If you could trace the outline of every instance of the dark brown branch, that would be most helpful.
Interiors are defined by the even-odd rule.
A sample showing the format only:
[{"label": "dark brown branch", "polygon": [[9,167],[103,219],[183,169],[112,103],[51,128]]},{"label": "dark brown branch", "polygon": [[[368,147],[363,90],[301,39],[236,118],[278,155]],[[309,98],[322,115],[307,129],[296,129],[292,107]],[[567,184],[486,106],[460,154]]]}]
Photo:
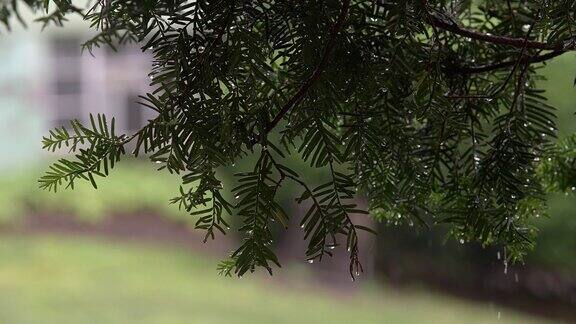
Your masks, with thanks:
[{"label": "dark brown branch", "polygon": [[[487,71],[496,67],[498,68],[502,67],[513,66],[512,70],[511,70],[503,84],[494,92],[485,96],[488,98],[492,98],[500,92],[504,90],[508,83],[519,66],[523,64],[523,68],[521,73],[519,79],[522,79],[531,62],[534,63],[538,60],[545,60],[560,55],[566,51],[562,50],[554,51],[545,55],[540,56],[530,57],[525,56],[526,48],[529,41],[529,37],[537,22],[535,21],[530,27],[525,36],[524,41],[524,46],[521,51],[520,55],[518,59],[514,61],[508,61],[497,64],[492,65],[481,68],[476,68],[476,71],[482,70]],[[513,104],[515,104],[517,96],[518,89],[517,87]],[[537,17],[539,16],[539,10]]]},{"label": "dark brown branch", "polygon": [[[521,50],[520,54],[517,60],[515,60],[512,69],[503,83],[499,87],[496,91],[488,95],[489,97],[493,97],[497,94],[504,90],[512,78],[517,69],[521,63],[525,56],[526,49],[527,43],[528,45],[530,35],[536,24],[536,22],[532,23],[524,38],[524,45]],[[523,73],[527,68],[529,64],[524,64]]]},{"label": "dark brown branch", "polygon": [[[510,60],[495,64],[485,65],[480,66],[460,67],[455,67],[455,72],[462,74],[473,74],[489,72],[496,70],[510,67],[514,66],[517,62],[517,60]],[[527,56],[523,57],[520,61],[521,64],[532,64],[544,62],[551,59],[566,53],[566,51],[562,50],[553,51],[546,54],[535,56]]]},{"label": "dark brown branch", "polygon": [[351,0],[344,0],[337,20],[331,28],[328,37],[321,60],[312,73],[301,87],[298,92],[291,97],[285,104],[271,122],[267,125],[265,133],[268,133],[277,126],[277,125],[289,111],[291,109],[299,104],[304,98],[307,93],[314,83],[319,79],[321,74],[326,66],[328,62],[336,41],[336,38],[344,23],[348,14]]},{"label": "dark brown branch", "polygon": [[503,36],[499,36],[482,33],[466,29],[451,21],[447,21],[433,14],[429,14],[429,21],[431,25],[464,37],[468,37],[472,39],[495,44],[506,45],[521,48],[531,49],[550,50],[556,51],[565,50],[563,43],[550,44],[531,40],[526,41],[524,38],[516,38]]}]

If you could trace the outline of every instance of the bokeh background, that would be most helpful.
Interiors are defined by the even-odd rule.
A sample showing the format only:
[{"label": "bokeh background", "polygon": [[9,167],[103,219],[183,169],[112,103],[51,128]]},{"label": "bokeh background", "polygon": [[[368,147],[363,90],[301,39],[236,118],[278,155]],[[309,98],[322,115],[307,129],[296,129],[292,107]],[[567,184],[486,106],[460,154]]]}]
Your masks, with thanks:
[{"label": "bokeh background", "polygon": [[[193,230],[195,219],[167,202],[177,193],[179,178],[164,172],[157,172],[154,165],[145,160],[126,160],[95,190],[88,184],[79,185],[75,190],[51,193],[38,190],[37,180],[49,163],[59,156],[41,152],[41,139],[50,128],[61,125],[71,118],[86,120],[89,113],[104,113],[117,119],[118,127],[128,132],[137,128],[153,115],[136,103],[138,95],[147,92],[150,58],[133,45],[120,47],[118,52],[105,48],[82,54],[80,44],[91,36],[88,27],[73,19],[65,29],[49,28],[42,32],[35,24],[0,34],[0,196],[0,323],[47,323],[70,324],[97,323],[295,323],[504,323],[576,322],[576,198],[559,194],[550,197],[550,217],[537,217],[540,232],[535,250],[530,253],[523,265],[503,265],[505,250],[447,241],[442,228],[431,230],[390,224],[376,224],[367,219],[356,220],[377,229],[380,235],[362,237],[362,255],[366,271],[357,281],[351,282],[347,270],[347,257],[342,253],[321,264],[308,264],[304,258],[305,244],[296,224],[302,211],[288,193],[280,199],[295,223],[288,232],[280,232],[275,247],[283,264],[273,277],[260,273],[238,279],[219,276],[215,267],[239,242],[233,231],[203,245],[203,234]],[[576,74],[576,57],[571,53],[555,60],[543,68],[542,87],[548,90],[551,103],[558,108],[559,137],[576,132],[576,89],[573,85]],[[227,186],[233,186],[232,172],[250,167],[248,163],[238,163],[235,170],[219,170]],[[310,178],[323,176],[311,173]]]}]

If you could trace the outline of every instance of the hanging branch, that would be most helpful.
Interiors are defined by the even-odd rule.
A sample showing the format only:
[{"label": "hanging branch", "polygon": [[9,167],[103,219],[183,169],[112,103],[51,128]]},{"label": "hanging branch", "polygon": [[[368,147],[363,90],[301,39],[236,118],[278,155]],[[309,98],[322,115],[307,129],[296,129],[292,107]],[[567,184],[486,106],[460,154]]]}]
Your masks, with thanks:
[{"label": "hanging branch", "polygon": [[[52,131],[44,141],[44,148],[53,151],[67,149],[76,156],[57,161],[40,180],[40,187],[53,190],[82,180],[96,186],[96,176],[105,177],[135,140],[133,155],[146,155],[163,170],[181,175],[180,195],[172,200],[185,208],[209,238],[226,229],[227,214],[241,216],[244,240],[229,261],[219,268],[226,274],[241,274],[280,264],[272,248],[275,233],[272,220],[286,227],[289,218],[280,205],[281,186],[291,181],[303,188],[296,200],[311,206],[300,221],[307,242],[306,259],[318,261],[346,240],[352,277],[360,269],[357,237],[365,227],[354,224],[352,215],[369,213],[353,203],[359,189],[368,199],[368,208],[375,220],[396,223],[446,223],[454,239],[506,246],[511,260],[521,260],[537,230],[530,219],[545,208],[541,167],[566,189],[575,185],[568,160],[562,170],[549,163],[566,159],[557,152],[547,153],[557,133],[555,114],[537,80],[539,71],[530,67],[576,49],[571,3],[564,1],[534,0],[519,4],[531,26],[525,35],[520,32],[521,16],[512,10],[518,1],[485,1],[491,8],[478,7],[482,2],[451,3],[444,1],[361,1],[343,0],[306,2],[200,1],[147,1],[144,7],[141,0],[101,0],[83,17],[98,33],[85,44],[86,49],[138,41],[152,56],[150,92],[140,97],[140,104],[152,110],[155,117],[132,136],[117,135],[103,116],[84,126],[79,122]],[[232,190],[237,203],[226,202],[227,188],[215,172],[250,157],[260,142],[261,161],[250,171],[237,174],[238,186]],[[286,158],[295,149],[310,168],[331,172],[331,179],[309,188],[303,176],[273,161],[272,155]],[[19,15],[16,6],[0,4],[0,33]],[[27,7],[42,15],[61,0],[26,0]],[[39,22],[60,25],[69,9],[66,5]],[[267,138],[279,124],[289,120],[280,138]],[[314,93],[314,109],[302,109]],[[541,17],[546,25],[534,29]],[[310,24],[320,28],[312,36]],[[454,62],[444,61],[450,58],[463,58]],[[479,63],[464,60],[473,56]],[[458,15],[441,12],[447,8]]]}]

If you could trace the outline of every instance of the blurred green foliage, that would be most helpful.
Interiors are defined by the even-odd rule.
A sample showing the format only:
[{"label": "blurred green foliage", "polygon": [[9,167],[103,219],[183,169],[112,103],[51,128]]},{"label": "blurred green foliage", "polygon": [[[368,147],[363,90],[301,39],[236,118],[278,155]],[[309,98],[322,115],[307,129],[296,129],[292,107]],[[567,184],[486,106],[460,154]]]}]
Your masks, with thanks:
[{"label": "blurred green foliage", "polygon": [[[536,249],[527,255],[527,262],[534,262],[555,268],[562,268],[572,271],[576,270],[576,196],[572,194],[556,194],[548,196],[548,217],[539,217],[536,221],[540,230],[536,240]],[[547,91],[550,104],[557,108],[559,138],[562,139],[576,132],[576,89],[574,82],[576,71],[576,57],[573,53],[550,62],[544,69],[543,74],[547,80],[542,82],[542,87]]]},{"label": "blurred green foliage", "polygon": [[180,250],[108,243],[79,238],[61,238],[42,237],[11,238],[3,236],[0,243],[0,323],[119,324],[234,323],[238,324],[281,323],[359,323],[461,323],[464,319],[468,323],[537,323],[537,320],[484,304],[475,305],[421,291],[399,292],[388,290],[356,289],[354,295],[327,290],[323,292],[305,283],[303,271],[285,271],[280,274],[284,283],[251,277],[241,280],[219,277],[213,269],[214,260]]},{"label": "blurred green foliage", "polygon": [[541,226],[536,243],[536,249],[527,255],[526,262],[533,264],[535,263],[554,269],[575,272],[576,268],[576,197],[573,195],[567,195],[557,194],[549,197],[549,217],[539,217],[536,225]]},{"label": "blurred green foliage", "polygon": [[557,121],[559,137],[563,137],[576,132],[576,119],[575,115],[576,109],[576,87],[573,86],[576,75],[576,61],[576,55],[570,54],[558,58],[549,62],[543,70],[542,74],[547,80],[541,82],[541,86],[547,93],[550,104],[557,108],[557,112],[558,119]]},{"label": "blurred green foliage", "polygon": [[39,169],[25,170],[0,176],[0,221],[5,224],[16,221],[24,215],[31,212],[40,213],[63,213],[72,215],[82,221],[95,222],[111,215],[147,212],[156,212],[171,218],[188,221],[192,219],[185,211],[179,211],[177,206],[168,204],[170,198],[176,195],[180,179],[165,172],[154,172],[154,166],[134,160],[127,160],[119,165],[114,177],[103,179],[100,183],[100,188],[96,190],[87,184],[77,186],[72,195],[63,190],[56,193],[39,190],[37,182],[38,175],[43,171]]}]

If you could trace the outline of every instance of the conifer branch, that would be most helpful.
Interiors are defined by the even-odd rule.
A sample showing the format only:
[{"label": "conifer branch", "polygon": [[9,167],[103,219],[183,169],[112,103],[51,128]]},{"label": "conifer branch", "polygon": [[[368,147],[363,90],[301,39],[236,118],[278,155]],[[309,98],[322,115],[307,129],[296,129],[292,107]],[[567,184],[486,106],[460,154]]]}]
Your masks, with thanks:
[{"label": "conifer branch", "polygon": [[[261,267],[270,270],[279,263],[271,246],[275,234],[269,221],[287,225],[288,216],[278,203],[285,182],[294,182],[304,189],[298,200],[311,206],[301,220],[307,243],[306,258],[312,262],[332,253],[343,233],[347,238],[346,247],[350,248],[351,274],[360,269],[356,231],[366,229],[351,222],[350,214],[367,214],[353,203],[359,189],[366,195],[374,219],[395,223],[447,223],[454,238],[507,247],[511,258],[522,258],[536,232],[530,217],[544,209],[542,182],[536,171],[548,155],[556,134],[555,114],[543,90],[537,88],[539,69],[530,68],[530,64],[542,63],[575,49],[571,1],[480,1],[473,6],[450,6],[447,1],[406,0],[384,1],[363,0],[297,1],[163,1],[109,0],[93,3],[83,17],[97,33],[85,43],[85,48],[121,45],[129,41],[139,42],[152,56],[150,92],[140,97],[142,105],[154,111],[155,117],[132,136],[116,135],[103,116],[88,126],[74,121],[69,128],[56,128],[44,139],[44,148],[51,151],[66,149],[76,154],[73,161],[61,159],[39,180],[42,188],[53,190],[82,179],[95,185],[95,176],[106,176],[124,154],[128,141],[137,140],[132,155],[146,155],[163,170],[181,175],[180,195],[172,200],[197,220],[196,227],[205,231],[205,240],[227,230],[227,215],[241,217],[244,241],[231,259],[219,267],[224,275],[241,275]],[[307,187],[309,181],[272,158],[292,151],[311,168],[331,171],[333,180]],[[257,143],[262,144],[261,159],[252,170],[236,175],[239,185],[230,191],[215,175],[218,168],[229,167],[250,155]],[[21,2],[40,15],[56,9],[39,23],[60,25],[76,10],[70,6],[54,7],[60,0],[29,0]],[[547,166],[555,188],[572,188],[574,158]],[[18,18],[18,8],[0,1],[0,27],[2,31]],[[280,140],[267,136],[283,121],[287,121]],[[231,191],[237,198],[233,205],[223,198]],[[519,36],[529,22],[531,26],[524,37]],[[451,13],[442,13],[440,6],[449,6]],[[313,101],[311,109],[296,108]],[[540,18],[546,17],[539,28],[533,28]],[[506,68],[509,73],[491,73]]]},{"label": "conifer branch", "polygon": [[341,9],[337,20],[330,29],[328,38],[321,60],[305,83],[301,87],[280,110],[278,114],[274,118],[267,126],[265,132],[266,134],[271,132],[288,112],[291,109],[296,106],[302,101],[309,90],[312,86],[320,77],[330,58],[330,55],[336,42],[336,38],[344,23],[348,14],[351,0],[343,0]]}]

